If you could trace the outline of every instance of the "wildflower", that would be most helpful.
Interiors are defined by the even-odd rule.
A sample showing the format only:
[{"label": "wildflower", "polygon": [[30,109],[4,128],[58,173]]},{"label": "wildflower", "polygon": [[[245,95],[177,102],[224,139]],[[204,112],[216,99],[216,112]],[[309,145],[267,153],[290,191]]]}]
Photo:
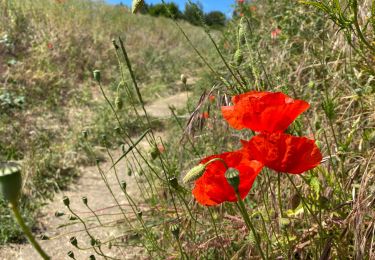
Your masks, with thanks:
[{"label": "wildflower", "polygon": [[280,92],[272,93],[274,92],[262,92],[252,91],[232,97],[233,106],[222,106],[222,112],[223,116],[233,128],[240,130],[246,128],[261,132],[265,131],[268,132],[273,132],[284,131],[298,116],[309,108],[309,104],[302,100],[295,100],[288,96]]},{"label": "wildflower", "polygon": [[245,14],[241,12],[239,15],[241,17],[245,16],[243,15]]},{"label": "wildflower", "polygon": [[276,39],[281,33],[281,29],[277,28],[271,31],[271,37],[272,39]]},{"label": "wildflower", "polygon": [[248,153],[250,159],[257,160],[263,163],[267,167],[279,172],[296,174],[300,174],[315,167],[320,164],[322,157],[321,153],[314,140],[309,139],[305,137],[298,137],[279,132],[280,133],[263,133],[254,137],[249,141],[242,141],[244,151]]},{"label": "wildflower", "polygon": [[209,99],[212,104],[215,100],[215,96],[214,95],[210,95],[209,98]]},{"label": "wildflower", "polygon": [[202,113],[200,117],[206,119],[210,118],[209,117],[209,113],[206,111]]},{"label": "wildflower", "polygon": [[196,180],[194,188],[192,192],[195,198],[200,204],[208,206],[216,205],[227,201],[232,202],[236,202],[237,200],[236,193],[233,187],[229,184],[225,175],[228,170],[233,170],[232,167],[239,172],[239,180],[238,191],[241,198],[245,198],[250,190],[256,177],[263,167],[263,164],[254,160],[249,160],[241,150],[238,151],[228,152],[217,155],[210,156],[202,160],[200,163],[202,165],[209,162],[205,167],[205,170],[202,176]]},{"label": "wildflower", "polygon": [[243,4],[244,2],[244,0],[237,0],[238,4]]},{"label": "wildflower", "polygon": [[157,147],[160,153],[163,153],[165,151],[165,147],[161,144],[159,145],[157,146],[159,147]]},{"label": "wildflower", "polygon": [[50,50],[54,49],[53,48],[53,44],[49,42],[47,44],[47,48]]},{"label": "wildflower", "polygon": [[257,10],[256,6],[250,6],[250,11],[255,12]]}]

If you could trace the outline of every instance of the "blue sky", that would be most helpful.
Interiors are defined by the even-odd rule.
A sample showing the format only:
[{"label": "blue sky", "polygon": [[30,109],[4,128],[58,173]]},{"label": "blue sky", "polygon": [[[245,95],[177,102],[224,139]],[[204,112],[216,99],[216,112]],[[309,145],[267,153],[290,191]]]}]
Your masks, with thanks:
[{"label": "blue sky", "polygon": [[[235,0],[200,0],[200,1],[203,6],[205,12],[209,12],[211,11],[218,10],[224,13],[228,16],[231,16],[233,10],[232,6],[235,2]],[[107,0],[105,1],[111,4],[117,4],[121,2],[129,6],[131,5],[132,0]],[[186,2],[188,1],[184,0],[174,0],[172,1],[176,3],[180,6],[180,10],[183,10]],[[160,0],[146,0],[146,3],[151,4],[159,3],[162,1]],[[166,2],[172,2],[167,0]],[[197,2],[195,1],[193,0],[193,2]]]}]

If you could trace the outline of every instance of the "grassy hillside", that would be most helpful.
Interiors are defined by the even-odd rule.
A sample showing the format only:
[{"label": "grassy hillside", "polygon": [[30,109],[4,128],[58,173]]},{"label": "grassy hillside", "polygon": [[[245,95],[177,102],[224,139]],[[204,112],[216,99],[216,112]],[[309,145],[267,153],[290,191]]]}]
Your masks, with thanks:
[{"label": "grassy hillside", "polygon": [[[92,80],[92,70],[101,68],[103,82],[127,104],[128,101],[123,89],[118,90],[120,80],[117,60],[112,40],[121,37],[125,42],[138,80],[142,81],[141,90],[147,98],[153,98],[157,95],[163,96],[180,91],[180,87],[175,84],[182,72],[192,77],[201,69],[202,65],[178,30],[168,19],[139,15],[131,15],[127,8],[110,6],[100,2],[94,3],[90,1],[50,1],[46,0],[28,1],[0,1],[0,153],[0,161],[14,160],[23,162],[26,181],[24,191],[26,197],[45,199],[51,198],[54,192],[66,187],[78,172],[76,166],[93,162],[96,156],[90,153],[82,143],[82,130],[89,130],[96,144],[103,133],[113,137],[114,118],[108,115],[108,110],[100,96],[99,88]],[[0,243],[14,240],[18,237],[9,214],[1,202],[0,216],[2,225]],[[201,28],[191,26],[183,22],[182,27],[190,34],[195,45],[202,49],[208,43]],[[138,131],[136,119],[128,117],[124,123],[130,132]],[[33,211],[34,205],[26,204],[24,209]],[[129,110],[127,105],[121,110],[126,114]],[[126,75],[125,85],[131,76]]]},{"label": "grassy hillside", "polygon": [[[49,111],[75,104],[80,108],[92,104],[91,98],[104,99],[92,89],[89,70],[101,68],[102,81],[97,76],[95,84],[113,88],[109,95],[109,106],[119,97],[124,99],[125,108],[117,110],[96,102],[98,109],[83,110],[81,120],[73,119],[70,124],[81,129],[89,126],[89,138],[84,140],[76,135],[75,149],[87,151],[88,158],[97,158],[98,154],[90,154],[97,143],[106,148],[124,143],[122,166],[136,182],[144,203],[134,202],[121,172],[118,176],[115,165],[112,172],[118,178],[123,194],[115,194],[127,200],[131,213],[115,223],[113,228],[122,232],[119,237],[93,237],[88,227],[105,227],[96,214],[105,220],[105,212],[99,211],[81,216],[84,223],[61,219],[66,224],[83,226],[87,236],[79,238],[78,247],[73,236],[70,250],[77,251],[86,247],[97,255],[106,257],[117,250],[142,247],[149,258],[214,259],[374,259],[375,153],[375,91],[374,52],[375,8],[369,1],[314,1],[309,5],[290,0],[260,1],[237,1],[236,13],[222,35],[180,23],[188,38],[197,49],[193,52],[172,20],[122,14],[124,9],[86,2],[70,2],[43,6],[43,10],[55,10],[56,14],[26,18],[38,9],[27,9],[27,5],[16,7],[23,18],[13,24],[14,28],[24,20],[39,21],[44,27],[56,23],[56,35],[64,33],[65,19],[72,22],[65,37],[50,38],[53,46],[59,46],[57,39],[71,39],[72,45],[61,53],[62,60],[68,57],[76,62],[60,62],[55,68],[69,84],[70,103],[48,103],[31,106],[30,110],[43,108]],[[172,91],[180,72],[199,77],[185,109],[171,109],[171,118],[161,123],[145,113],[125,112],[139,107],[152,98],[151,91]],[[119,71],[114,53],[120,56],[124,53],[111,47],[111,40],[117,32],[125,37],[133,69],[122,61]],[[307,109],[288,126],[273,131],[263,128],[294,117],[292,113],[284,107],[297,102]],[[222,106],[239,106],[238,115],[223,119]],[[23,80],[31,80],[16,67],[27,65],[11,62],[9,70],[14,69]],[[50,49],[46,47],[34,59],[38,61],[47,53],[58,51],[58,47]],[[23,50],[31,48],[25,34],[19,41]],[[265,111],[271,111],[263,122],[250,126]],[[139,138],[148,141],[149,150],[142,150],[138,145]],[[187,173],[198,179],[190,184],[182,182]],[[13,105],[12,114],[24,114],[21,106]],[[41,162],[40,158],[26,156],[33,165]],[[251,140],[259,140],[258,146],[246,149]],[[113,21],[104,12],[119,13]],[[164,126],[164,140],[155,133]],[[250,189],[249,194],[237,186],[238,182]],[[108,202],[108,207],[124,210],[121,206]],[[65,146],[73,141],[69,138],[60,140]],[[82,14],[68,18],[73,9]],[[44,63],[29,63],[30,68],[36,68]],[[65,214],[75,214],[74,210],[67,206]],[[238,150],[227,158],[221,153]],[[264,166],[258,175],[254,169],[260,165]],[[277,140],[292,135],[285,143]],[[91,38],[81,41],[88,31]],[[84,124],[87,115],[94,120]],[[160,45],[177,55],[171,56]],[[265,155],[257,158],[262,147]],[[275,95],[282,98],[261,99]],[[129,77],[133,72],[137,76],[130,81]],[[105,28],[115,28],[113,33]],[[232,97],[247,92],[245,96]],[[160,29],[158,36],[151,36]],[[117,38],[114,45],[120,46]],[[135,22],[124,26],[130,20]]]}]

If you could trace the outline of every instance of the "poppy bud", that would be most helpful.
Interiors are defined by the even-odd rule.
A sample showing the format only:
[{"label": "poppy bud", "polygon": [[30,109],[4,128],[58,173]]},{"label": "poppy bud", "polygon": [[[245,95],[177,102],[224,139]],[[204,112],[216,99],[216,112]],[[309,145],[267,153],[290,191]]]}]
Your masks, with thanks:
[{"label": "poppy bud", "polygon": [[160,153],[159,149],[155,146],[156,147],[153,147],[150,153],[152,160],[155,160],[160,154]]},{"label": "poppy bud", "polygon": [[248,27],[247,27],[248,25],[245,18],[243,16],[240,21],[239,29],[238,33],[239,41],[240,44],[245,44],[246,42],[246,38],[245,38]]},{"label": "poppy bud", "polygon": [[75,259],[75,256],[73,252],[71,251],[70,250],[67,254],[70,258]]},{"label": "poppy bud", "polygon": [[60,217],[66,214],[63,212],[56,211],[55,213],[55,217]]},{"label": "poppy bud", "polygon": [[70,238],[70,242],[73,246],[78,248],[78,242],[75,236],[74,236]]},{"label": "poppy bud", "polygon": [[174,237],[178,240],[179,238],[180,229],[178,224],[173,224],[170,226],[170,230]]},{"label": "poppy bud", "polygon": [[90,242],[91,246],[95,246],[98,245],[98,240],[97,240],[94,238],[92,236]]},{"label": "poppy bud", "polygon": [[133,0],[132,3],[132,13],[134,14],[142,8],[144,4],[144,0]]},{"label": "poppy bud", "polygon": [[185,183],[196,180],[197,179],[202,176],[206,168],[206,165],[204,164],[200,164],[194,167],[184,176],[183,181]]},{"label": "poppy bud", "polygon": [[127,172],[128,176],[131,176],[132,174],[132,172],[130,168],[129,167]]},{"label": "poppy bud", "polygon": [[234,60],[236,64],[236,66],[242,65],[241,64],[243,60],[243,53],[241,49],[237,49],[234,55]]},{"label": "poppy bud", "polygon": [[70,201],[68,197],[66,196],[63,197],[63,202],[65,206],[69,207],[70,203]]},{"label": "poppy bud", "polygon": [[88,200],[87,197],[82,197],[82,201],[86,206],[88,204]]},{"label": "poppy bud", "polygon": [[21,168],[19,164],[11,162],[7,162],[9,163],[0,163],[0,195],[6,200],[12,203],[13,204],[17,204],[17,202],[21,194],[22,182],[21,172]]},{"label": "poppy bud", "polygon": [[74,215],[69,215],[69,220],[72,221],[77,220],[77,217],[73,216]]},{"label": "poppy bud", "polygon": [[137,210],[137,216],[140,218],[142,218],[143,213],[140,209],[138,212]]},{"label": "poppy bud", "polygon": [[238,188],[240,183],[239,172],[237,169],[233,168],[228,168],[226,172],[225,171],[225,176],[229,184],[233,187],[236,192],[238,192]]},{"label": "poppy bud", "polygon": [[183,84],[186,84],[187,82],[187,76],[183,74],[181,74],[181,80]]},{"label": "poppy bud", "polygon": [[88,131],[87,130],[83,130],[82,133],[82,137],[85,139],[87,139],[88,135]]},{"label": "poppy bud", "polygon": [[40,240],[49,240],[49,237],[47,235],[43,234],[42,233],[39,237]]},{"label": "poppy bud", "polygon": [[94,70],[93,73],[94,79],[98,82],[102,81],[101,80],[101,77],[100,70]]},{"label": "poppy bud", "polygon": [[89,260],[95,260],[96,259],[94,255],[90,255],[89,258]]},{"label": "poppy bud", "polygon": [[171,187],[175,188],[173,189],[178,189],[179,187],[178,181],[176,177],[172,177],[168,179],[168,181]]},{"label": "poppy bud", "polygon": [[120,97],[116,97],[115,101],[115,105],[117,109],[117,110],[121,110],[123,107],[123,102],[121,98]]},{"label": "poppy bud", "polygon": [[120,134],[121,132],[121,128],[120,127],[116,127],[113,129],[117,132],[116,133]]}]

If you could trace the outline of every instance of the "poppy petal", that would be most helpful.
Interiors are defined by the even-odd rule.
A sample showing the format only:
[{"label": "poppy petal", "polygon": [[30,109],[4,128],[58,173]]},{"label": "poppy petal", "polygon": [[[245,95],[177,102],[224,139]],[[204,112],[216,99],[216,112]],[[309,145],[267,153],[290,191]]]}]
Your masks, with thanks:
[{"label": "poppy petal", "polygon": [[[234,189],[230,185],[225,177],[226,167],[223,162],[218,160],[210,163],[206,166],[204,174],[195,182],[195,186],[192,192],[198,202],[203,205],[210,206],[219,204],[228,201],[235,202],[237,199]],[[240,182],[239,187],[239,193],[241,198],[245,198],[250,190],[256,177],[263,167],[263,164],[254,160],[249,160],[241,150],[238,151],[225,153],[208,157],[199,162],[203,164],[213,159],[218,158],[222,159],[227,165],[229,167],[237,169],[239,173]]]},{"label": "poppy petal", "polygon": [[309,108],[309,104],[302,100],[295,100],[288,96],[280,92],[272,93],[274,92],[249,92],[232,97],[233,106],[222,106],[222,112],[223,116],[233,128],[240,130],[244,128],[248,128],[260,132],[273,132],[284,131],[298,116]]},{"label": "poppy petal", "polygon": [[315,167],[320,164],[322,157],[321,153],[318,147],[316,146],[315,141],[304,137],[298,137],[282,133],[263,133],[254,137],[249,141],[242,141],[243,146],[245,151],[247,151],[249,157],[253,159],[261,161],[267,167],[279,172],[283,172],[295,174],[300,174]]}]

